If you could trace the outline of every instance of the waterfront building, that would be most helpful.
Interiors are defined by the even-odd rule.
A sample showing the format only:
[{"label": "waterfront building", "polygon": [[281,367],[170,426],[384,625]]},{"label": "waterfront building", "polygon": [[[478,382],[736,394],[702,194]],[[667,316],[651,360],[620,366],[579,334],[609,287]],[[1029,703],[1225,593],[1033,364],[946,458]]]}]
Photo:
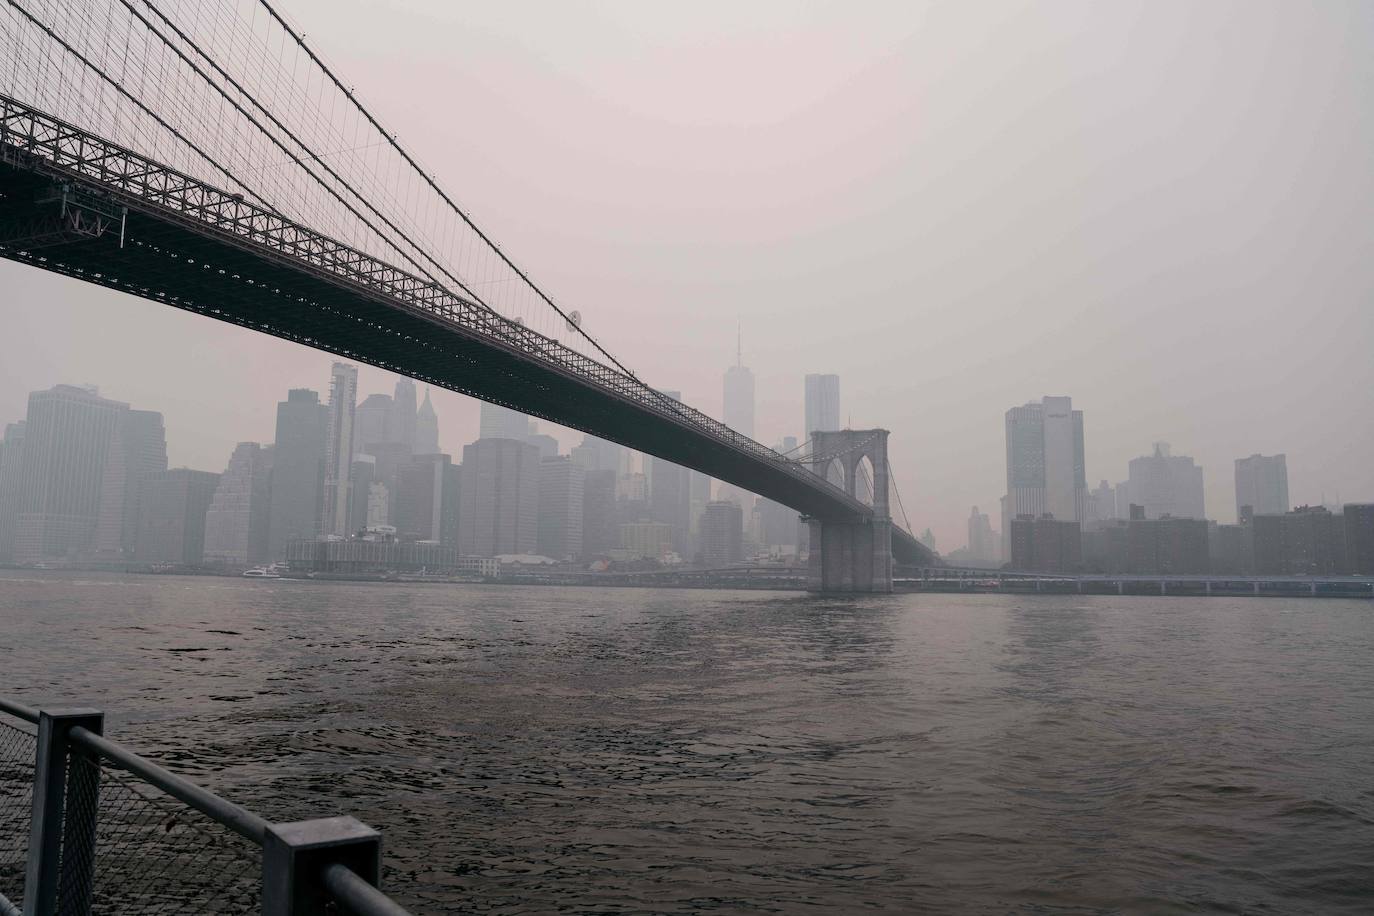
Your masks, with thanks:
[{"label": "waterfront building", "polygon": [[[396,380],[392,401],[392,414],[387,441],[403,443],[414,450],[416,441],[417,399],[415,384],[411,379],[402,377]],[[370,444],[365,441],[364,446]]]},{"label": "waterfront building", "polygon": [[575,559],[583,555],[584,515],[584,488],[586,472],[567,457],[555,456],[541,458],[538,501],[538,529],[537,548],[539,554],[557,560]]},{"label": "waterfront building", "polygon": [[1128,556],[1128,536],[1129,524],[1126,520],[1116,519],[1098,522],[1092,528],[1083,530],[1081,536],[1081,551],[1084,571],[1095,573],[1121,573],[1126,571],[1129,565]]},{"label": "waterfront building", "polygon": [[1033,517],[1024,514],[1010,521],[1011,565],[1014,570],[1065,573],[1078,571],[1082,564],[1082,541],[1081,528],[1078,522],[1057,520],[1050,516]]},{"label": "waterfront building", "polygon": [[138,531],[135,550],[135,559],[144,563],[195,566],[202,562],[206,529],[206,517],[221,475],[215,473],[178,468],[147,475],[142,480]]},{"label": "waterfront building", "polygon": [[314,537],[321,532],[323,485],[328,433],[328,409],[320,403],[318,393],[309,389],[291,389],[286,400],[278,402],[270,497],[268,549],[269,559],[282,559],[289,540]]},{"label": "waterfront building", "polygon": [[415,455],[437,454],[440,452],[438,419],[430,398],[430,390],[426,388],[425,397],[418,410],[415,425],[415,436],[413,450]]},{"label": "waterfront building", "polygon": [[496,576],[500,566],[493,560],[483,562],[476,559],[460,557],[456,545],[427,541],[398,541],[395,537],[370,536],[337,540],[302,539],[289,542],[286,558],[292,571],[345,577],[380,578],[395,574],[462,575]]},{"label": "waterfront building", "polygon": [[1253,568],[1253,548],[1251,540],[1252,531],[1249,526],[1209,523],[1209,572],[1217,574],[1249,575]]},{"label": "waterfront building", "polygon": [[220,475],[205,516],[203,559],[205,563],[241,567],[260,565],[268,559],[268,529],[272,450],[252,441],[237,444],[224,473]]},{"label": "waterfront building", "polygon": [[1281,515],[1288,512],[1290,508],[1285,454],[1266,456],[1254,454],[1249,457],[1235,460],[1236,515],[1238,520],[1246,516],[1245,508],[1249,507],[1251,515]]},{"label": "waterfront building", "polygon": [[461,507],[458,514],[459,544],[462,555],[493,556],[508,554],[533,554],[537,547],[539,468],[539,453],[537,448],[525,442],[506,438],[478,439],[464,448],[461,481]]},{"label": "waterfront building", "polygon": [[19,510],[15,524],[13,553],[16,562],[31,563],[53,558],[73,558],[87,555],[92,551],[100,513],[102,488],[109,450],[129,405],[101,398],[95,388],[58,385],[46,391],[33,392],[29,397],[18,485]]},{"label": "waterfront building", "polygon": [[375,443],[396,442],[410,442],[414,438],[404,439],[398,435],[396,416],[396,406],[392,397],[384,394],[371,394],[357,406],[355,413],[355,431],[353,439],[353,456],[368,452],[369,446]]},{"label": "waterfront building", "polygon": [[461,497],[459,468],[453,465],[449,454],[419,454],[402,466],[398,476],[394,527],[401,538],[453,544],[457,546]]},{"label": "waterfront building", "polygon": [[743,559],[743,515],[740,506],[733,502],[719,500],[708,503],[702,517],[701,527],[702,547],[702,564],[708,568],[726,566],[736,563]]},{"label": "waterfront building", "polygon": [[13,558],[14,536],[18,517],[20,498],[20,474],[25,426],[25,421],[6,424],[3,437],[0,441],[0,563],[10,562]]},{"label": "waterfront building", "polygon": [[1062,522],[1071,521],[1081,524],[1085,520],[1086,482],[1084,458],[1084,432],[1082,411],[1073,409],[1070,397],[1046,397],[1041,400],[1008,410],[1005,417],[1007,460],[1007,512],[1013,519],[1027,514],[1034,518],[1049,515]]},{"label": "waterfront building", "polygon": [[835,431],[841,428],[840,378],[836,374],[806,374],[804,382],[804,393],[805,397],[803,438],[809,440],[814,431]]},{"label": "waterfront building", "polygon": [[1327,575],[1342,572],[1345,566],[1345,536],[1344,519],[1321,506],[1302,506],[1282,515],[1254,515],[1250,520],[1253,536],[1255,572],[1262,575]]},{"label": "waterfront building", "polygon": [[670,526],[663,523],[647,521],[621,523],[619,527],[621,550],[631,558],[647,559],[662,561],[672,550],[672,534]]},{"label": "waterfront building", "polygon": [[98,555],[109,557],[132,557],[137,534],[140,482],[144,475],[167,470],[167,451],[163,416],[160,412],[131,409],[123,412],[107,453],[101,489],[101,504],[95,533],[95,550]]},{"label": "waterfront building", "polygon": [[1183,518],[1164,518],[1160,519],[1134,519],[1127,522],[1128,562],[1125,572],[1130,574],[1161,575],[1206,574],[1210,569],[1210,547],[1207,521],[1203,519]]},{"label": "waterfront building", "polygon": [[352,461],[357,382],[357,367],[337,361],[332,367],[328,414],[328,424],[324,489],[324,514],[322,528],[323,533],[342,536],[348,532],[349,482]]},{"label": "waterfront building", "polygon": [[1374,576],[1374,503],[1346,504],[1343,508],[1344,530],[1348,571],[1355,575]]},{"label": "waterfront building", "polygon": [[1203,468],[1195,465],[1191,457],[1171,456],[1169,443],[1159,442],[1154,444],[1153,454],[1132,459],[1129,463],[1129,484],[1130,502],[1144,507],[1146,518],[1157,519],[1166,517],[1200,519],[1205,519]]},{"label": "waterfront building", "polygon": [[1341,515],[1332,513],[1323,506],[1302,506],[1282,515],[1256,515],[1251,518],[1255,573],[1261,575],[1338,575],[1348,572],[1345,519]]},{"label": "waterfront building", "polygon": [[584,471],[582,522],[582,556],[589,557],[609,556],[610,552],[620,546],[616,499],[616,472],[610,469]]},{"label": "waterfront building", "polygon": [[479,425],[479,439],[511,439],[521,441],[533,433],[532,422],[527,415],[503,406],[486,402],[480,404]]},{"label": "waterfront building", "polygon": [[751,439],[755,436],[755,381],[752,371],[742,365],[742,350],[737,342],[737,363],[726,370],[723,382],[723,422],[732,429]]}]

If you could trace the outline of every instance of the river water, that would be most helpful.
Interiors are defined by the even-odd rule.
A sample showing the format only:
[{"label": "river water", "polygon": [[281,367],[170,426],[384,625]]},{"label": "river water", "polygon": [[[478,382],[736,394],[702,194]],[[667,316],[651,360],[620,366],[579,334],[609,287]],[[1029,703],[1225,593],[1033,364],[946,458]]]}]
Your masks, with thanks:
[{"label": "river water", "polygon": [[418,912],[579,913],[969,912],[973,913],[1374,912],[1374,601],[917,595],[822,598],[788,593],[324,583],[0,572],[0,691],[31,703],[91,704],[107,710],[108,733],[275,820],[348,812],[385,831],[389,890]]}]

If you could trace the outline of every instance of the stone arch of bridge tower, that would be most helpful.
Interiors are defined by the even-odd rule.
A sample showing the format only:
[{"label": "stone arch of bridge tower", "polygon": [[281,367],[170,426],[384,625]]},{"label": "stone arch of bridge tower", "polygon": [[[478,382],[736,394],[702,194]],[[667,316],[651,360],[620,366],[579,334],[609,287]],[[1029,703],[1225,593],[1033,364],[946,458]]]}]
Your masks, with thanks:
[{"label": "stone arch of bridge tower", "polygon": [[872,516],[809,519],[810,551],[807,589],[826,592],[890,592],[892,588],[891,520],[889,498],[888,431],[879,429],[813,432],[810,464],[813,471],[822,476],[837,462],[843,473],[843,490],[858,500],[857,484],[859,468],[866,459],[871,467],[873,490]]},{"label": "stone arch of bridge tower", "polygon": [[858,498],[857,487],[858,469],[863,459],[867,458],[872,468],[873,508],[876,517],[890,518],[889,492],[888,431],[880,429],[863,430],[816,431],[812,433],[812,469],[821,476],[826,476],[829,467],[837,462],[842,472],[843,488],[848,495]]}]

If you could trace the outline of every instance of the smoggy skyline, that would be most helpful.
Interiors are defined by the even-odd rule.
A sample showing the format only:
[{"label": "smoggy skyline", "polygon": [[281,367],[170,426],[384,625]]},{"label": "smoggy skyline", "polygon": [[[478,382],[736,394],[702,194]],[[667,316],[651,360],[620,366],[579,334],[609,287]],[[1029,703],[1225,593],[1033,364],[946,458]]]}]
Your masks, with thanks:
[{"label": "smoggy skyline", "polygon": [[[737,323],[756,379],[758,440],[802,434],[802,377],[809,371],[841,375],[844,420],[892,429],[892,461],[914,529],[933,528],[943,551],[962,545],[970,505],[994,515],[1005,488],[1004,411],[1044,395],[1070,395],[1085,415],[1088,484],[1125,479],[1127,462],[1163,439],[1204,466],[1208,515],[1233,519],[1232,460],[1255,452],[1287,454],[1292,502],[1374,499],[1370,296],[1374,126],[1363,99],[1374,69],[1374,10],[1358,4],[1182,4],[784,5],[572,8],[515,4],[490,9],[421,2],[404,7],[292,2],[285,11],[499,242],[643,379],[719,417],[723,373],[734,361]],[[272,441],[275,405],[291,386],[327,391],[329,355],[4,261],[0,423],[22,419],[27,392],[63,382],[99,384],[104,395],[166,414],[170,463],[220,471],[238,440]],[[435,391],[444,450],[456,454],[477,435],[477,403]],[[359,397],[393,386],[390,374],[361,366]]]}]

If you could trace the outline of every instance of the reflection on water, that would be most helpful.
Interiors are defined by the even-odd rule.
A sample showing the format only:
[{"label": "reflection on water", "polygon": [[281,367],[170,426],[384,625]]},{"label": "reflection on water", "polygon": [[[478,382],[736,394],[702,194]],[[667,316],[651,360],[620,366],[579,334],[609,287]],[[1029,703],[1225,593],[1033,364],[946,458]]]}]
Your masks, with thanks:
[{"label": "reflection on water", "polygon": [[112,733],[277,820],[349,811],[385,831],[390,889],[419,911],[569,912],[1009,912],[1369,911],[1374,903],[1374,613],[1371,602],[1022,596],[889,596],[842,600],[790,594],[393,585],[20,574],[0,574],[2,690],[33,702],[91,703],[107,709]]}]

